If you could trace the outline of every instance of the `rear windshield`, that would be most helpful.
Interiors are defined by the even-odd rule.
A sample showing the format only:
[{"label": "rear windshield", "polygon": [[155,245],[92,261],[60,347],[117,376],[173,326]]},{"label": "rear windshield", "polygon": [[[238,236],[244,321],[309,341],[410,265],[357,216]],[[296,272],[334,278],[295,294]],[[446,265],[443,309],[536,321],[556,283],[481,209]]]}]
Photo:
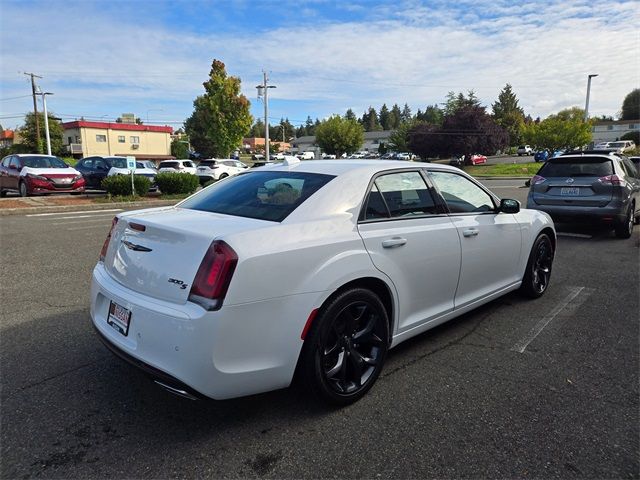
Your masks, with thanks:
[{"label": "rear windshield", "polygon": [[28,156],[21,158],[22,164],[27,167],[34,168],[66,168],[69,166],[57,157],[41,156]]},{"label": "rear windshield", "polygon": [[159,166],[161,168],[171,168],[178,169],[179,165],[179,163],[177,162],[161,162]]},{"label": "rear windshield", "polygon": [[595,157],[565,158],[560,157],[549,161],[539,170],[539,175],[546,177],[568,177],[589,176],[600,177],[613,174],[613,166],[611,160],[603,158]]},{"label": "rear windshield", "polygon": [[127,168],[127,159],[124,157],[105,157],[105,159],[109,162],[112,167],[119,168]]},{"label": "rear windshield", "polygon": [[208,161],[202,161],[197,165],[204,167],[210,167],[215,165],[216,163],[216,161],[210,160]]},{"label": "rear windshield", "polygon": [[201,192],[179,204],[180,208],[185,208],[237,216],[280,222],[284,219],[309,197],[331,180],[334,176],[323,174],[317,174],[293,172],[254,172],[241,174],[212,185]]}]

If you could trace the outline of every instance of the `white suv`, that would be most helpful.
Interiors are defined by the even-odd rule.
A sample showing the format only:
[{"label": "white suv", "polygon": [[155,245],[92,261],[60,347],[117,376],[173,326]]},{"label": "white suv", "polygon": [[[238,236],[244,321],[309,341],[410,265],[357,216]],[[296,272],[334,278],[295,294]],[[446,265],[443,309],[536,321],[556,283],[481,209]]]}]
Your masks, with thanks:
[{"label": "white suv", "polygon": [[247,165],[240,161],[231,159],[204,159],[198,165],[196,174],[197,172],[201,185],[211,180],[219,180],[223,178],[235,175],[247,169]]},{"label": "white suv", "polygon": [[158,170],[161,174],[162,172],[173,173],[183,173],[196,174],[196,167],[194,163],[190,160],[166,160],[159,163]]},{"label": "white suv", "polygon": [[533,153],[533,148],[528,145],[522,145],[518,147],[517,152],[518,156],[527,155],[532,155]]}]

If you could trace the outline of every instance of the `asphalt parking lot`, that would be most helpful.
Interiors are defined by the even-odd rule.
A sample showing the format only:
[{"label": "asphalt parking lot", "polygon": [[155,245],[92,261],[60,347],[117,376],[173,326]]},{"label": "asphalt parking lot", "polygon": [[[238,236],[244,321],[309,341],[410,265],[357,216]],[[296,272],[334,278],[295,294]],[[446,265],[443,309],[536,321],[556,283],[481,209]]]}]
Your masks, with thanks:
[{"label": "asphalt parking lot", "polygon": [[[640,477],[639,446],[640,229],[628,240],[617,240],[612,233],[587,227],[562,229],[551,284],[545,297],[531,302],[513,293],[405,343],[392,351],[375,388],[360,402],[338,411],[310,402],[303,391],[289,389],[237,400],[194,402],[174,397],[153,385],[146,377],[112,356],[97,339],[89,322],[88,301],[90,274],[115,211],[103,211],[0,217],[1,312],[0,473],[1,478],[165,478],[169,477],[260,478],[632,478]],[[523,199],[526,194],[519,181],[486,181],[499,196]]]}]

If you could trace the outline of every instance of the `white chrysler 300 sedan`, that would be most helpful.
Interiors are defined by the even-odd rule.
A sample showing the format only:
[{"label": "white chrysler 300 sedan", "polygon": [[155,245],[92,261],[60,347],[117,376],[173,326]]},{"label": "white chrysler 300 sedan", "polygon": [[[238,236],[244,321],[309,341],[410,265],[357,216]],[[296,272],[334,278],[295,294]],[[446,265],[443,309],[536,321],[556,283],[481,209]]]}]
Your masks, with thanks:
[{"label": "white chrysler 300 sedan", "polygon": [[171,392],[188,397],[232,398],[287,387],[295,376],[320,398],[336,404],[349,404],[366,393],[380,374],[388,349],[407,339],[518,288],[528,297],[540,297],[548,287],[556,243],[553,221],[543,212],[521,209],[518,201],[498,198],[459,169],[442,165],[392,161],[335,160],[306,162],[292,160],[252,170],[207,187],[175,206],[119,214],[114,220],[92,277],[91,316],[99,337],[117,355],[149,373],[155,381]]}]

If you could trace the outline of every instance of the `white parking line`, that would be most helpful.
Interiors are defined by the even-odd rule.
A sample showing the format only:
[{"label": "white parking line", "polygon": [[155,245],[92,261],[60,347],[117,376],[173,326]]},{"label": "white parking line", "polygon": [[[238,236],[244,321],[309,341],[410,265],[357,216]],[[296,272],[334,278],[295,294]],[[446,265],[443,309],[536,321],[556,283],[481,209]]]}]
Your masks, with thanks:
[{"label": "white parking line", "polygon": [[84,215],[78,215],[70,216],[58,217],[55,219],[72,219],[87,218],[102,217],[107,216],[112,217],[114,213],[98,213],[100,214]]},{"label": "white parking line", "polygon": [[[41,217],[45,216],[64,215],[83,214],[87,213],[87,209],[83,211],[79,211],[69,212],[67,211],[50,213],[30,214],[24,216],[28,217]],[[93,211],[102,212],[116,212],[124,210],[122,209],[106,209],[104,210],[95,210]]]},{"label": "white parking line", "polygon": [[585,301],[593,290],[591,289],[585,289],[585,287],[572,287],[570,294],[562,301],[548,314],[539,321],[524,338],[513,346],[511,350],[519,353],[523,353],[527,347],[542,331],[555,317],[583,292],[585,293],[579,302],[574,302],[578,305]]},{"label": "white parking line", "polygon": [[99,218],[101,219],[87,220],[72,221],[62,222],[53,222],[48,225],[62,225],[81,224],[86,224],[90,223],[101,222],[105,224],[109,224],[108,223],[106,218]]},{"label": "white parking line", "polygon": [[102,224],[96,224],[98,225],[94,225],[82,227],[75,227],[65,229],[68,231],[74,231],[88,229],[95,228],[99,228],[108,229],[108,225]]}]

